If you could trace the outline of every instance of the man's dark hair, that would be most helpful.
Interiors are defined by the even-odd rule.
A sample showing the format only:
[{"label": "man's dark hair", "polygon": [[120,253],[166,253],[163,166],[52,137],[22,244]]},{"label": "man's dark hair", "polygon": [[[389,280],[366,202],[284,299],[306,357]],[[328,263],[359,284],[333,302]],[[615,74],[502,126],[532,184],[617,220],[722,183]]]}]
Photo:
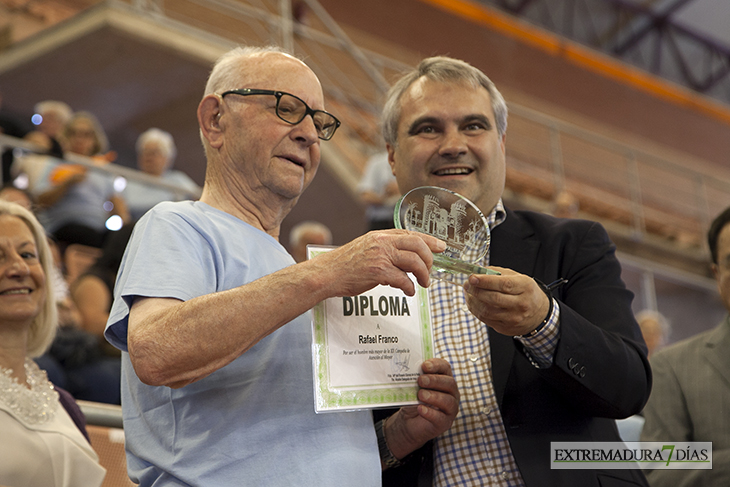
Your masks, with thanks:
[{"label": "man's dark hair", "polygon": [[712,262],[717,265],[718,262],[717,247],[719,235],[725,226],[730,223],[730,207],[726,209],[719,215],[715,218],[710,227],[708,233],[708,242],[711,254]]}]

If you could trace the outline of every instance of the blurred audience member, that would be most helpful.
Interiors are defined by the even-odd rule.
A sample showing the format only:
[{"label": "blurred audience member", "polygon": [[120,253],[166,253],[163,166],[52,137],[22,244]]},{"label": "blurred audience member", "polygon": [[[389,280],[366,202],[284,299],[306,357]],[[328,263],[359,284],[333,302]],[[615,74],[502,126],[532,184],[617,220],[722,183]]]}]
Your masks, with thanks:
[{"label": "blurred audience member", "polygon": [[5,184],[0,189],[0,200],[16,203],[31,211],[33,207],[33,202],[30,194],[26,191],[16,187],[11,184]]},{"label": "blurred audience member", "polygon": [[[117,273],[128,241],[131,235],[134,224],[127,224],[118,231],[111,232],[107,238],[102,249],[102,254],[96,262],[83,274],[77,278],[71,286],[71,295],[79,310],[81,317],[81,327],[88,332],[98,337],[104,345],[108,343],[102,338],[113,300],[113,291]],[[118,350],[110,346],[115,356],[119,356]]]},{"label": "blurred audience member", "polygon": [[[60,326],[48,352],[36,360],[40,367],[45,370],[53,383],[65,389],[76,399],[117,405],[121,403],[120,383],[121,377],[121,367],[120,358],[109,355],[107,343],[95,335],[81,328],[81,316],[73,300],[69,299],[71,305],[68,309],[66,323]],[[56,308],[60,314],[67,302],[59,303]]]},{"label": "blurred audience member", "polygon": [[42,354],[52,341],[56,328],[56,311],[49,271],[52,265],[52,259],[43,229],[31,212],[17,204],[0,201],[0,325],[0,429],[2,436],[0,443],[0,484],[11,486],[21,485],[29,487],[64,486],[100,486],[106,472],[98,463],[98,458],[88,441],[83,414],[68,393],[51,384],[32,359]]},{"label": "blurred audience member", "polygon": [[648,357],[651,357],[654,352],[660,349],[664,346],[669,335],[670,327],[668,321],[662,314],[657,311],[647,309],[640,312],[635,316],[638,322],[645,342],[648,350]]},{"label": "blurred audience member", "polygon": [[64,128],[74,113],[69,106],[64,102],[52,100],[46,100],[36,104],[34,108],[34,112],[33,120],[37,129],[27,134],[26,139],[36,143],[44,147],[49,155],[56,157],[63,157],[63,152],[60,141],[60,139]]},{"label": "blurred audience member", "polygon": [[[54,168],[38,190],[38,203],[43,209],[39,216],[47,231],[53,235],[64,250],[64,245],[76,243],[100,248],[107,233],[106,222],[111,215],[119,215],[124,222],[129,221],[129,214],[125,201],[114,189],[114,176],[98,171],[89,170],[84,166],[76,164],[61,164]],[[63,130],[61,143],[66,152],[92,158],[100,166],[108,164],[112,153],[105,153],[108,148],[107,138],[100,124],[91,113],[80,112],[73,115]]]},{"label": "blurred audience member", "polygon": [[178,201],[184,199],[198,199],[201,189],[194,181],[183,172],[171,169],[176,155],[176,147],[172,135],[157,128],[151,128],[140,135],[137,140],[136,145],[138,169],[162,182],[180,187],[184,190],[181,194],[168,189],[129,180],[123,194],[128,204],[132,219],[136,221],[147,211],[158,203],[165,201]]},{"label": "blurred audience member", "polygon": [[[726,317],[717,327],[667,347],[655,353],[651,359],[653,378],[652,392],[644,410],[645,423],[641,437],[641,441],[668,442],[712,442],[712,469],[672,470],[659,469],[645,471],[651,487],[730,486],[730,317]],[[708,233],[708,241],[712,262],[712,270],[716,280],[720,297],[726,309],[730,312],[730,207],[713,220]]]},{"label": "blurred audience member", "polygon": [[54,160],[48,157],[63,158],[63,152],[60,142],[61,135],[63,128],[73,114],[72,110],[66,103],[52,100],[36,103],[32,119],[37,128],[25,134],[24,139],[42,148],[42,152],[26,154],[16,159],[12,166],[11,175],[14,179],[23,173],[27,179],[23,186],[33,193],[39,182],[45,179],[52,168],[55,167]]},{"label": "blurred audience member", "polygon": [[579,201],[573,194],[564,190],[559,192],[559,193],[554,197],[552,215],[561,218],[575,218],[580,208]]},{"label": "blurred audience member", "polygon": [[[113,404],[120,404],[121,359],[119,351],[110,345],[103,337],[103,332],[111,306],[114,282],[123,253],[134,225],[128,224],[118,231],[110,232],[102,249],[102,254],[95,264],[71,284],[70,300],[72,308],[77,311],[74,319],[61,326],[49,353],[40,363],[53,375],[52,379],[67,389],[77,399]],[[61,369],[59,378],[57,368]]]},{"label": "blurred audience member", "polygon": [[91,113],[82,111],[74,113],[65,125],[59,136],[61,144],[64,150],[76,154],[92,158],[106,162],[111,162],[115,157],[114,153],[109,151],[109,146],[108,139],[104,130],[97,118]]},{"label": "blurred audience member", "polygon": [[333,240],[330,229],[325,225],[319,222],[311,221],[305,221],[296,225],[291,229],[290,236],[290,244],[291,254],[297,263],[307,260],[307,245],[311,244],[316,245],[331,245]]},{"label": "blurred audience member", "polygon": [[25,136],[24,140],[34,144],[40,148],[40,152],[30,152],[22,151],[19,155],[15,153],[10,172],[12,184],[27,191],[36,197],[39,185],[48,178],[51,170],[57,166],[60,162],[57,158],[63,155],[51,155],[47,152],[51,144],[47,136],[39,131],[32,131]]},{"label": "blurred audience member", "polygon": [[35,114],[41,117],[37,126],[38,130],[45,134],[50,138],[58,140],[63,132],[64,128],[73,115],[73,112],[69,105],[61,101],[47,100],[36,104],[34,108]]},{"label": "blurred audience member", "polygon": [[400,195],[396,181],[389,163],[387,152],[380,152],[371,157],[368,161],[362,178],[357,187],[361,200],[367,204],[366,215],[368,222],[368,230],[377,230],[394,228],[393,211]]}]

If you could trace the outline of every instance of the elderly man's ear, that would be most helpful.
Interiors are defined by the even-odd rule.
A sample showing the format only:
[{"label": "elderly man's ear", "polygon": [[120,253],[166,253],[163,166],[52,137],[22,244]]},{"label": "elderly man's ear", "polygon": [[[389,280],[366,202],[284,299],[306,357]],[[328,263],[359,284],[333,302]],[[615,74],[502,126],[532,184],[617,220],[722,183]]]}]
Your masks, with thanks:
[{"label": "elderly man's ear", "polygon": [[222,144],[223,131],[221,129],[221,119],[223,106],[221,97],[217,94],[211,94],[204,97],[199,105],[197,114],[200,127],[203,135],[212,148],[219,148]]}]

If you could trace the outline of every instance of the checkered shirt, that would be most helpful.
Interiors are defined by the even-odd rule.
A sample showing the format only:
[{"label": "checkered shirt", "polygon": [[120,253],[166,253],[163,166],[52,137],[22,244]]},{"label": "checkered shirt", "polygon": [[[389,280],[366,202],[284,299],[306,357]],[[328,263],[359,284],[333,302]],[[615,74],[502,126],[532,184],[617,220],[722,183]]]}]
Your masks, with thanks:
[{"label": "checkered shirt", "polygon": [[[461,394],[460,410],[450,430],[436,439],[434,452],[435,470],[435,486],[453,486],[460,485],[514,487],[525,486],[511,451],[494,390],[491,372],[491,360],[487,327],[469,312],[465,301],[463,289],[443,280],[437,280],[432,283],[430,290],[436,356],[449,360]],[[553,312],[544,328],[533,337],[517,337],[535,367],[550,367],[559,335],[559,305],[553,300]],[[488,218],[489,228],[493,229],[507,218],[501,199]],[[489,266],[489,253],[480,265]]]}]

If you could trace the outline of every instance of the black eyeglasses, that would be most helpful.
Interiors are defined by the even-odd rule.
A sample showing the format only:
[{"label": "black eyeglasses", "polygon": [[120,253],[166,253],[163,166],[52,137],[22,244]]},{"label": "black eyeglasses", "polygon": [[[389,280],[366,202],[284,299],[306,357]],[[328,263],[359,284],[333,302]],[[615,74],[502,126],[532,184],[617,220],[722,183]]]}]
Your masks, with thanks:
[{"label": "black eyeglasses", "polygon": [[277,98],[276,111],[277,116],[284,121],[293,125],[300,123],[307,115],[311,115],[317,132],[318,138],[325,140],[331,139],[341,122],[330,113],[320,110],[314,110],[307,105],[303,100],[291,94],[285,92],[268,90],[244,88],[226,91],[220,95],[223,97],[230,94],[235,94],[243,96],[254,95],[273,95]]}]

